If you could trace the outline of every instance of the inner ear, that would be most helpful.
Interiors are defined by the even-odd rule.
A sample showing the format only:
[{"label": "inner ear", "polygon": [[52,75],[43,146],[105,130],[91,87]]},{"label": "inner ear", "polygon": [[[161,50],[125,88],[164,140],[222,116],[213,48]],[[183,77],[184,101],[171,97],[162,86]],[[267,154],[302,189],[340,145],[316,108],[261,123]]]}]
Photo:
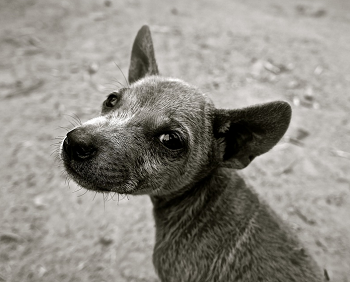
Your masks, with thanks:
[{"label": "inner ear", "polygon": [[245,122],[237,123],[230,123],[230,121],[225,132],[217,132],[215,135],[216,138],[221,138],[225,139],[225,143],[230,145],[225,148],[223,156],[223,161],[226,161],[238,154],[241,149],[246,144],[253,140],[253,134]]},{"label": "inner ear", "polygon": [[216,110],[213,127],[214,132],[214,136],[218,141],[218,148],[221,162],[226,166],[238,169],[246,167],[254,158],[270,150],[283,136],[289,125],[291,114],[291,109],[288,103],[278,101],[236,110]]},{"label": "inner ear", "polygon": [[138,32],[133,45],[132,49],[131,60],[129,70],[129,75],[128,79],[130,84],[146,76],[151,75],[155,75],[159,74],[154,52],[153,44],[149,27],[145,24]]}]

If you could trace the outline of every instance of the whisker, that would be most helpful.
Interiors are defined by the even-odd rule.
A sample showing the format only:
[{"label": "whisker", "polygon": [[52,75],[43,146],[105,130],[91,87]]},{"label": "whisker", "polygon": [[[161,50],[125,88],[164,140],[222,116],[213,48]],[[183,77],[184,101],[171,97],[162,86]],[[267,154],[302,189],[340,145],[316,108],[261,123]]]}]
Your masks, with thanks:
[{"label": "whisker", "polygon": [[71,189],[70,184],[71,179],[70,179],[68,175],[67,176],[67,184],[69,188],[70,189]]},{"label": "whisker", "polygon": [[[85,195],[88,191],[87,189],[85,192],[86,193],[84,193],[80,195],[77,196],[80,197],[81,197]],[[81,187],[81,189],[82,189],[82,188]]]},{"label": "whisker", "polygon": [[120,82],[116,80],[114,80],[115,82],[119,84],[119,86],[113,85],[114,86],[118,87],[116,88],[120,87],[125,88],[125,85],[124,85]]},{"label": "whisker", "polygon": [[73,120],[76,120],[78,124],[79,125],[80,125],[81,127],[82,123],[79,117],[74,113],[72,114],[73,116],[71,117],[75,119]]},{"label": "whisker", "polygon": [[55,130],[59,130],[64,129],[65,130],[69,130],[68,127],[65,127],[59,126],[55,128]]},{"label": "whisker", "polygon": [[53,141],[54,140],[60,140],[66,136],[64,135],[61,135],[57,136],[53,138],[49,139]]},{"label": "whisker", "polygon": [[60,143],[61,145],[61,141],[57,141],[54,143],[50,144],[50,147],[59,145]]},{"label": "whisker", "polygon": [[105,210],[105,197],[104,193],[105,195],[104,191],[102,194],[104,206],[104,212]]},{"label": "whisker", "polygon": [[122,74],[125,80],[127,86],[130,87],[129,83],[125,76],[123,72],[116,62],[114,62],[115,64],[118,68]]},{"label": "whisker", "polygon": [[[66,116],[67,116],[71,118],[72,119],[68,119],[68,122],[74,127],[80,126],[79,122],[77,122],[77,120],[72,116],[68,114],[63,115]],[[75,122],[74,124],[72,121],[72,120]]]},{"label": "whisker", "polygon": [[120,87],[124,88],[125,86],[117,80],[115,79],[112,80],[117,83],[119,84],[110,83],[106,83],[105,86],[107,91],[113,91],[117,88],[121,88]]},{"label": "whisker", "polygon": [[63,129],[67,131],[68,131],[72,130],[68,127],[59,126],[59,129]]},{"label": "whisker", "polygon": [[60,150],[56,149],[50,153],[50,156],[54,155],[55,153],[56,155],[56,157],[59,152],[59,151]]},{"label": "whisker", "polygon": [[112,193],[112,191],[110,194],[110,200],[114,201],[114,200],[113,196],[115,195],[115,191],[113,195]]},{"label": "whisker", "polygon": [[[113,201],[116,201],[114,198],[117,194],[120,195],[116,192],[113,192],[115,193],[111,196]],[[119,199],[119,198],[118,197],[118,199]]]},{"label": "whisker", "polygon": [[77,126],[72,122],[73,121],[68,120],[69,122],[73,127],[74,128]]},{"label": "whisker", "polygon": [[83,189],[82,187],[72,192],[73,193],[79,192],[79,191]]}]

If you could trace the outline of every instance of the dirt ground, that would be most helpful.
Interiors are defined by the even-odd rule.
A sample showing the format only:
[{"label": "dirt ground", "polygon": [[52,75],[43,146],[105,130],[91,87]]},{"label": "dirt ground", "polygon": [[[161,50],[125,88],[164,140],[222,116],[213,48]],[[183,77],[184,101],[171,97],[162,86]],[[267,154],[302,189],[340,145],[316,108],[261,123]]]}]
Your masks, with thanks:
[{"label": "dirt ground", "polygon": [[80,189],[72,181],[68,186],[60,165],[55,159],[58,143],[73,124],[75,115],[85,121],[97,115],[104,97],[125,81],[116,64],[127,74],[132,43],[138,29],[146,22],[151,27],[159,68],[163,75],[178,77],[198,86],[213,99],[217,107],[231,108],[280,99],[289,101],[293,108],[293,119],[285,138],[269,153],[256,159],[248,168],[241,171],[249,183],[291,226],[314,256],[321,268],[327,269],[332,281],[350,282],[350,55],[350,2],[346,0],[305,0],[295,1],[279,0],[157,1],[147,0],[107,1],[1,0],[0,5],[0,210],[0,281],[12,282],[27,281],[85,281],[158,281],[153,269],[151,257],[154,240],[154,225],[150,201],[147,196],[113,199]]}]

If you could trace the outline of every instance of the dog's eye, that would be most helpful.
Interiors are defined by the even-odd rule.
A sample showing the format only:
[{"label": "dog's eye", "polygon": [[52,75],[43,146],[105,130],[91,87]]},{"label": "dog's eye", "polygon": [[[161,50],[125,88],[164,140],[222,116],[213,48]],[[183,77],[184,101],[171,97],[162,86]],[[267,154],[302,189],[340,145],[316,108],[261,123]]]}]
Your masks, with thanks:
[{"label": "dog's eye", "polygon": [[159,138],[160,142],[166,147],[172,150],[177,150],[183,148],[183,142],[180,137],[176,132],[171,132],[160,135]]},{"label": "dog's eye", "polygon": [[105,102],[105,106],[108,107],[114,107],[117,103],[119,99],[119,96],[117,92],[114,92],[110,94]]}]

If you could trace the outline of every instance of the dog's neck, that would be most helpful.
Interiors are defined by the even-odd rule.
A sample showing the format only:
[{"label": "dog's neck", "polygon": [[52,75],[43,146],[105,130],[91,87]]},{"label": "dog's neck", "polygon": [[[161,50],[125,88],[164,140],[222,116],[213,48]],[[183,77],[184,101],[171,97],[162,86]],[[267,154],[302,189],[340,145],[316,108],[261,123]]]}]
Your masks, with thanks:
[{"label": "dog's neck", "polygon": [[252,192],[248,189],[247,190],[243,180],[233,171],[229,173],[227,168],[217,168],[210,174],[191,187],[189,187],[180,195],[171,197],[151,196],[151,199],[154,206],[154,214],[157,226],[174,223],[180,221],[190,221],[193,219],[198,217],[203,210],[210,209],[221,209],[215,206],[225,197],[231,197],[237,194],[237,200],[243,194]]}]

